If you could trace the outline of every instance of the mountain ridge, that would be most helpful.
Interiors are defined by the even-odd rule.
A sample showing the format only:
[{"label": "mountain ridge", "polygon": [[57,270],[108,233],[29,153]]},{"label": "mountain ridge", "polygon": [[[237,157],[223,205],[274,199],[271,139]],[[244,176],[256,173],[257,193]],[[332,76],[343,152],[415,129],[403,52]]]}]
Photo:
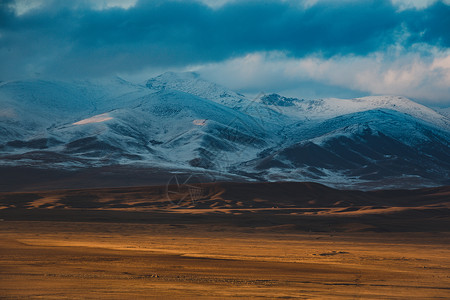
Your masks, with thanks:
[{"label": "mountain ridge", "polygon": [[19,166],[39,168],[87,168],[118,165],[139,165],[170,169],[174,173],[177,168],[194,172],[222,173],[222,178],[237,176],[258,181],[284,180],[289,181],[310,180],[336,187],[357,188],[397,182],[393,187],[435,186],[449,183],[450,173],[450,119],[429,108],[402,97],[392,96],[371,96],[353,99],[339,99],[333,98],[309,100],[284,97],[278,94],[262,95],[252,99],[205,80],[195,73],[165,73],[147,81],[145,85],[136,85],[119,78],[94,82],[86,81],[69,82],[36,80],[4,83],[0,86],[0,164],[4,166]]}]

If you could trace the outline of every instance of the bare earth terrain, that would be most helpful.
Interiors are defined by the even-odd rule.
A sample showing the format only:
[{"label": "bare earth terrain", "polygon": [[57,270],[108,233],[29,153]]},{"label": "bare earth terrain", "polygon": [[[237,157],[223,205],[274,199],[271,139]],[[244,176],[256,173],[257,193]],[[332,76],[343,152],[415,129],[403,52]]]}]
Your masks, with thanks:
[{"label": "bare earth terrain", "polygon": [[385,191],[373,192],[341,191],[310,183],[228,184],[196,185],[196,197],[185,193],[184,187],[168,187],[170,202],[165,187],[143,187],[114,189],[72,190],[0,194],[0,298],[13,299],[113,299],[136,298],[172,299],[219,299],[230,298],[253,299],[450,299],[450,219],[449,215],[450,187],[409,191]]}]

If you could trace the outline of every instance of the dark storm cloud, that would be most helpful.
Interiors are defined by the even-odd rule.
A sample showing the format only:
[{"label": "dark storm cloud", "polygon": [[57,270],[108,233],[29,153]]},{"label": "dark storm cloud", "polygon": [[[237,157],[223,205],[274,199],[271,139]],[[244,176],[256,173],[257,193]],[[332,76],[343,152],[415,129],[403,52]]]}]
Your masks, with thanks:
[{"label": "dark storm cloud", "polygon": [[438,2],[423,12],[419,11],[407,11],[402,13],[407,21],[407,25],[412,34],[409,42],[424,42],[448,48],[450,45],[450,6],[440,2]]},{"label": "dark storm cloud", "polygon": [[399,10],[388,1],[374,0],[370,1],[322,1],[306,9],[301,6],[278,1],[242,1],[232,2],[215,9],[198,2],[176,1],[142,1],[128,9],[114,8],[103,10],[94,10],[88,2],[48,1],[41,7],[22,15],[15,15],[8,0],[0,3],[0,80],[36,72],[56,76],[96,76],[121,71],[133,71],[152,66],[164,67],[220,61],[258,51],[283,51],[293,57],[301,57],[313,53],[319,53],[325,57],[350,54],[363,55],[383,50],[395,43],[408,31],[408,38],[401,41],[406,48],[413,43],[424,43],[445,48],[450,45],[450,7],[440,2],[422,10]]}]

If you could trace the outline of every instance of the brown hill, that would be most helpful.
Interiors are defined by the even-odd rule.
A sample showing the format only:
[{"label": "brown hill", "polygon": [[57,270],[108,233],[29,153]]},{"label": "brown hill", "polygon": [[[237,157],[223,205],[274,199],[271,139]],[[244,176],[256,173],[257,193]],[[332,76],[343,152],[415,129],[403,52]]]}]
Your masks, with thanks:
[{"label": "brown hill", "polygon": [[228,183],[186,184],[159,186],[135,187],[5,193],[0,193],[0,219],[11,220],[36,220],[143,223],[162,224],[224,224],[270,230],[331,231],[385,231],[389,232],[408,231],[448,231],[450,227],[450,187],[442,187],[411,190],[355,191],[333,189],[316,183],[287,182],[277,183]]},{"label": "brown hill", "polygon": [[26,192],[0,193],[0,208],[52,208],[142,210],[176,208],[205,209],[223,209],[314,208],[385,207],[411,207],[424,206],[429,207],[446,206],[450,201],[450,186],[444,187],[418,189],[414,190],[391,190],[369,191],[341,190],[330,188],[321,184],[306,182],[247,183],[238,183],[225,182],[221,183],[191,184],[187,183],[175,185],[138,187],[65,190]]}]

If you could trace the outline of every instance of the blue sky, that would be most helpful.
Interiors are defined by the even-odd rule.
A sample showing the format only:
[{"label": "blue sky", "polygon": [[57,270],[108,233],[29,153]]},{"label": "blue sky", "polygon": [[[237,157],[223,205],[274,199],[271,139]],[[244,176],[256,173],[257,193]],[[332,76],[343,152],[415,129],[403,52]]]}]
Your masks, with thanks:
[{"label": "blue sky", "polygon": [[0,80],[11,80],[31,77],[64,79],[98,77],[116,75],[133,80],[142,80],[166,71],[196,71],[206,78],[243,93],[276,92],[304,98],[319,97],[351,97],[375,94],[393,94],[406,96],[425,104],[446,107],[450,106],[450,0],[367,0],[243,1],[221,0],[185,1],[85,0],[75,1],[37,0],[2,0],[0,7]]}]

